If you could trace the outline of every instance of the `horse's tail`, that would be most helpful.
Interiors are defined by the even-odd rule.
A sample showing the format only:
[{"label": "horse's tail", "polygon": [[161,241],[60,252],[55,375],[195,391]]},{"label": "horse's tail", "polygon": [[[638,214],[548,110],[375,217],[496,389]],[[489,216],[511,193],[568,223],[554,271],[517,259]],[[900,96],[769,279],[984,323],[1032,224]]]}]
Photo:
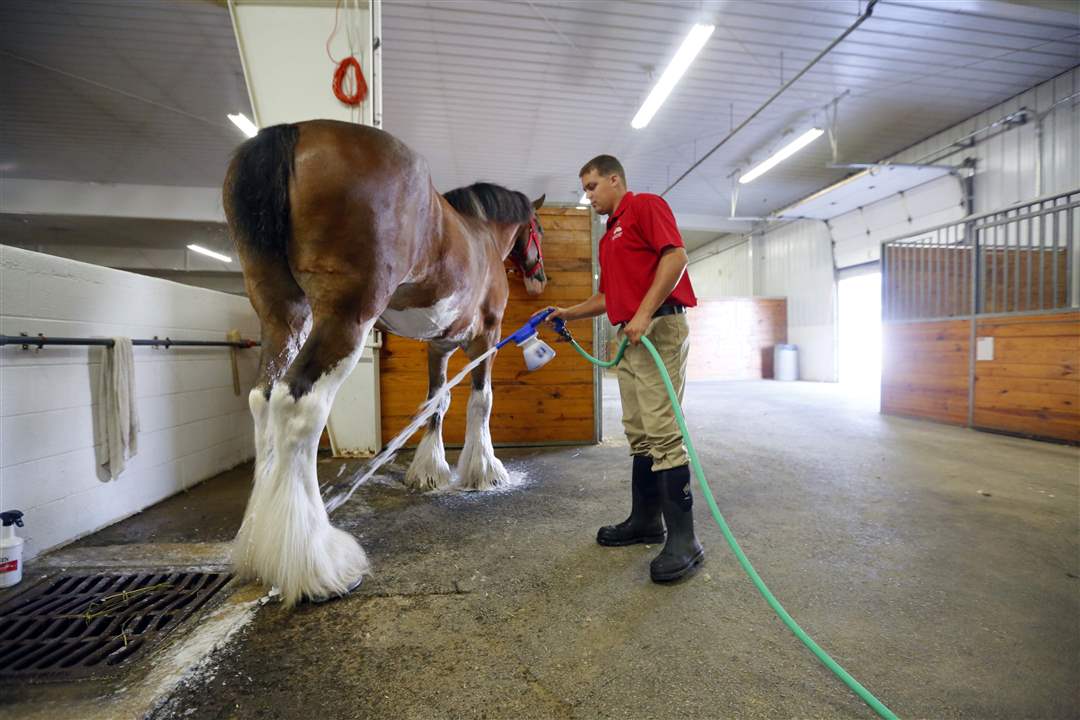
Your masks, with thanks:
[{"label": "horse's tail", "polygon": [[227,218],[235,241],[270,256],[285,257],[291,232],[290,222],[289,185],[294,167],[294,153],[299,130],[295,124],[282,124],[263,129],[254,137],[243,143],[235,152],[226,177],[223,200]]}]

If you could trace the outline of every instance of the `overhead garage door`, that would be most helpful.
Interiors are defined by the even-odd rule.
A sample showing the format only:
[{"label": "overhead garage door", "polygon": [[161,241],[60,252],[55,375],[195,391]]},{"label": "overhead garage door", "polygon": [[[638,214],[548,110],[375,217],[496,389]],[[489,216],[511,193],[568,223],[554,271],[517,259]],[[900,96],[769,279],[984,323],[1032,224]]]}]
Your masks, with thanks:
[{"label": "overhead garage door", "polygon": [[835,264],[838,269],[880,260],[880,244],[886,240],[916,234],[923,230],[961,219],[965,214],[962,182],[956,176],[948,175],[827,220],[833,238]]}]

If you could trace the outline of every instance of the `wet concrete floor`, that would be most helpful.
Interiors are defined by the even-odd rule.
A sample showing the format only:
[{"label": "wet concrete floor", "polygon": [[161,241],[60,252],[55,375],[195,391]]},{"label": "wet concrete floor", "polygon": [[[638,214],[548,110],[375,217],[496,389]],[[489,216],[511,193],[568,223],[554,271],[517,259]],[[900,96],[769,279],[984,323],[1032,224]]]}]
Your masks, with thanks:
[{"label": "wet concrete floor", "polygon": [[[669,587],[650,583],[647,566],[659,547],[602,548],[594,542],[596,526],[622,519],[628,506],[628,456],[619,428],[617,392],[605,386],[605,442],[578,448],[504,450],[499,453],[520,484],[485,494],[412,494],[400,486],[401,464],[359,491],[333,520],[359,537],[376,572],[346,600],[287,611],[271,603],[258,608],[200,669],[152,700],[152,718],[867,718],[875,715],[809,653],[770,610],[737,563],[697,492],[695,514],[708,561],[696,577]],[[688,420],[719,506],[747,555],[787,610],[840,663],[902,718],[1076,718],[1080,712],[1080,557],[1078,547],[1080,449],[877,415],[873,406],[847,397],[837,385],[758,383],[691,383],[685,400]],[[250,466],[242,466],[63,550],[73,557],[105,548],[123,556],[124,547],[183,544],[220,550],[236,531],[250,480]],[[29,717],[74,715],[80,701],[124,708],[123,695],[153,663],[149,658],[128,671],[128,677],[95,686],[0,686],[0,702]],[[326,459],[319,464],[323,481],[337,478],[342,462]]]}]

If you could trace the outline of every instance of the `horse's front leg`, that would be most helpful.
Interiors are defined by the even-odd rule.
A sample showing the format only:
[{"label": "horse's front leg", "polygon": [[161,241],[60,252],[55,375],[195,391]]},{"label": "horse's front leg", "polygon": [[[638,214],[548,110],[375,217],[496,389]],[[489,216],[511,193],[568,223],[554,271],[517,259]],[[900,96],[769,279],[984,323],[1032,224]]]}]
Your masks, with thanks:
[{"label": "horse's front leg", "polygon": [[[500,460],[495,457],[489,426],[493,398],[490,379],[493,360],[493,356],[487,358],[472,371],[472,384],[467,414],[466,440],[457,465],[459,481],[463,490],[485,490],[504,485],[509,481],[509,476]],[[489,350],[497,341],[498,324],[496,322],[494,332],[487,332],[474,339],[467,349],[470,360],[474,360]]]},{"label": "horse's front leg", "polygon": [[[446,460],[442,432],[443,419],[450,405],[451,398],[448,392],[440,403],[436,412],[427,423],[425,434],[416,451],[405,477],[405,485],[411,489],[423,491],[434,490],[449,485],[452,476],[451,470]],[[446,382],[447,363],[450,356],[456,348],[436,342],[428,342],[429,400],[441,390]]]}]

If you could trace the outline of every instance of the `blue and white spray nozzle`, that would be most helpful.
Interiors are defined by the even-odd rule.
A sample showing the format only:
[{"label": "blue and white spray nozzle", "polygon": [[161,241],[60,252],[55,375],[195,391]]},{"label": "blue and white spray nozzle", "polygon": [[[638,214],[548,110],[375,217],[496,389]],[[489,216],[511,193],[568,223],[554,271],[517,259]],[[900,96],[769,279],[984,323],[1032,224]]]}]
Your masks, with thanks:
[{"label": "blue and white spray nozzle", "polygon": [[553,307],[542,311],[532,316],[526,324],[498,343],[497,348],[501,348],[513,340],[523,351],[527,368],[531,371],[538,369],[555,357],[555,351],[538,337],[537,327],[554,311]]}]

